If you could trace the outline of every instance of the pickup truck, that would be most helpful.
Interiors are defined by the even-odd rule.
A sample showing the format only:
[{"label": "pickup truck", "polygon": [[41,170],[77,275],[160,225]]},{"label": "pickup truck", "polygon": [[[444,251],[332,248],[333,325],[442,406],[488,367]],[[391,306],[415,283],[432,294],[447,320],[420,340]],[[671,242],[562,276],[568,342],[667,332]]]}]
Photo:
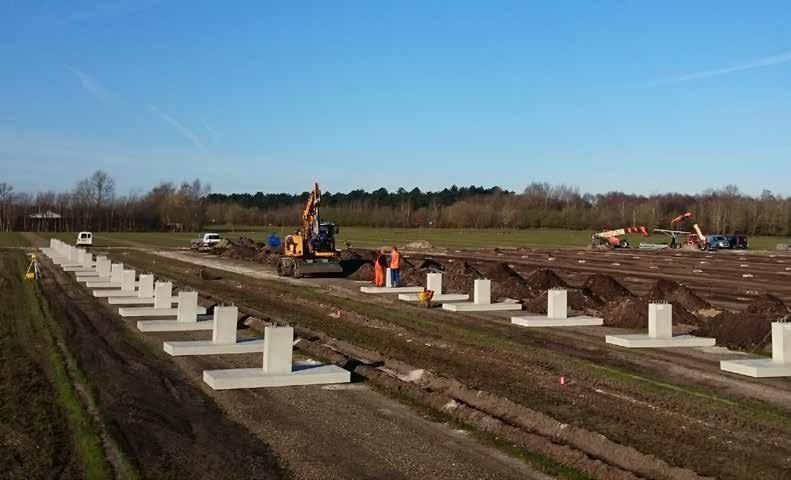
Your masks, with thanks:
[{"label": "pickup truck", "polygon": [[190,248],[194,250],[202,250],[211,249],[215,245],[221,242],[222,238],[219,234],[215,233],[204,233],[200,238],[192,240]]}]

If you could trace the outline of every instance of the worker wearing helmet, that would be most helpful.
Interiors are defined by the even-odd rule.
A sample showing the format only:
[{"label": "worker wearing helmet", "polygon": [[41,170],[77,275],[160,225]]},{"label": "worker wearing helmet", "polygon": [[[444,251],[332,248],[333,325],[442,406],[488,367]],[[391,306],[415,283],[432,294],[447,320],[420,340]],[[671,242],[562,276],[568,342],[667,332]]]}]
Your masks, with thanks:
[{"label": "worker wearing helmet", "polygon": [[398,252],[397,247],[393,246],[391,250],[390,266],[391,272],[391,279],[392,287],[397,287],[400,280],[400,253]]}]

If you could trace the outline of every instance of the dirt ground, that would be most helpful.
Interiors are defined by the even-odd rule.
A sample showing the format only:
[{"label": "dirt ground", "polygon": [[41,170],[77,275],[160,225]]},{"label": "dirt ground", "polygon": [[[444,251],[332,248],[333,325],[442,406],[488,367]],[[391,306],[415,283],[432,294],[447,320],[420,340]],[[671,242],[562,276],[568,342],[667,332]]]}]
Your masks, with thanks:
[{"label": "dirt ground", "polygon": [[[240,274],[269,279],[266,267],[207,256],[195,256],[165,252],[168,257],[232,271],[223,280],[211,282],[194,281],[198,276],[185,273],[185,264],[130,252],[126,260],[147,270],[155,267],[159,273],[190,285],[342,339],[387,358],[398,360],[460,381],[466,386],[490,392],[550,415],[559,420],[606,436],[622,445],[627,445],[702,474],[724,478],[781,478],[789,469],[791,426],[789,421],[791,384],[787,379],[754,380],[721,373],[717,365],[720,358],[733,358],[735,354],[715,349],[658,350],[635,352],[604,345],[603,334],[624,330],[603,328],[540,330],[514,329],[504,315],[454,315],[447,312],[419,310],[390,299],[363,296],[356,291],[358,283],[343,279],[290,280],[290,284],[312,287],[303,300],[295,288],[287,293],[265,280],[259,285],[246,283],[243,294],[233,288],[244,281]],[[582,286],[585,280],[561,274],[561,280]],[[561,374],[574,380],[561,388],[557,380]],[[355,315],[329,316],[338,309]]]},{"label": "dirt ground", "polygon": [[66,418],[67,412],[58,399],[52,379],[52,368],[45,343],[36,334],[37,328],[21,306],[21,280],[18,274],[18,264],[23,261],[21,253],[0,252],[0,318],[0,464],[2,468],[1,478],[12,479],[48,478],[75,479],[83,478],[84,473],[73,443]]},{"label": "dirt ground", "polygon": [[162,340],[199,338],[201,334],[142,335],[134,330],[134,322],[124,321],[110,308],[46,261],[43,288],[59,316],[77,360],[94,387],[101,416],[123,449],[147,478],[277,478],[334,479],[359,478],[404,479],[419,478],[543,479],[550,478],[518,459],[484,445],[465,432],[427,418],[360,383],[345,386],[305,387],[214,392],[202,382],[202,370],[209,368],[249,367],[260,364],[260,355],[172,358],[161,351]]}]

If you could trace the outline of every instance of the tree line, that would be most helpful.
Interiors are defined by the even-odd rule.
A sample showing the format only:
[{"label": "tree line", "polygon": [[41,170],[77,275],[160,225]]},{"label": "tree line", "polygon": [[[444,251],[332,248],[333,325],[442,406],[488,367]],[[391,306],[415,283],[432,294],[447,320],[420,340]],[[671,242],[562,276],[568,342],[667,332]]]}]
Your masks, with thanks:
[{"label": "tree line", "polygon": [[[452,228],[565,228],[583,230],[600,230],[641,225],[650,228],[669,228],[671,219],[684,212],[693,212],[693,220],[707,233],[742,233],[750,235],[791,235],[791,198],[765,191],[759,196],[746,195],[733,185],[694,194],[665,193],[647,196],[617,192],[599,194],[581,193],[575,187],[534,182],[518,193],[497,187],[450,187],[433,193],[401,188],[392,192],[382,188],[372,191],[356,190],[346,193],[323,193],[321,203],[322,217],[347,226]],[[0,182],[0,231],[75,231],[84,230],[107,231],[196,231],[216,225],[244,227],[251,226],[297,226],[308,193],[293,194],[283,193],[227,194],[211,193],[209,185],[199,180],[177,184],[164,181],[145,193],[120,195],[116,191],[114,179],[101,170],[75,184],[72,189],[62,192],[18,192],[8,183]],[[682,223],[681,228],[687,230],[692,226]]]}]

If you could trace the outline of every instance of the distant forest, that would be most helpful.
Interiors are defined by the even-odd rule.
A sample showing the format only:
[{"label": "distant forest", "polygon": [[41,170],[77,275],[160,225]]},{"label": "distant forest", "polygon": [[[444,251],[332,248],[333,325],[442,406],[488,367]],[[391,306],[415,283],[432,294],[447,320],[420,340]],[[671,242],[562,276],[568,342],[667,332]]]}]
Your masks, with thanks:
[{"label": "distant forest", "polygon": [[[342,225],[353,226],[444,228],[565,228],[583,230],[596,230],[634,226],[653,228],[669,228],[671,218],[688,211],[692,212],[694,220],[708,233],[742,233],[750,235],[791,235],[791,197],[783,197],[766,190],[759,196],[745,195],[734,185],[693,194],[667,193],[647,196],[614,192],[599,194],[581,193],[574,187],[534,182],[518,193],[496,187],[451,187],[435,192],[401,188],[393,192],[383,188],[369,192],[357,189],[347,193],[325,192],[322,197],[322,217]],[[0,181],[0,231],[29,230],[162,231],[173,230],[196,231],[211,225],[256,226],[299,224],[303,205],[309,194],[265,193],[220,194],[210,192],[209,185],[199,180],[179,184],[163,182],[142,194],[118,195],[114,179],[102,171],[98,171],[66,192],[17,192],[12,185]]]}]

